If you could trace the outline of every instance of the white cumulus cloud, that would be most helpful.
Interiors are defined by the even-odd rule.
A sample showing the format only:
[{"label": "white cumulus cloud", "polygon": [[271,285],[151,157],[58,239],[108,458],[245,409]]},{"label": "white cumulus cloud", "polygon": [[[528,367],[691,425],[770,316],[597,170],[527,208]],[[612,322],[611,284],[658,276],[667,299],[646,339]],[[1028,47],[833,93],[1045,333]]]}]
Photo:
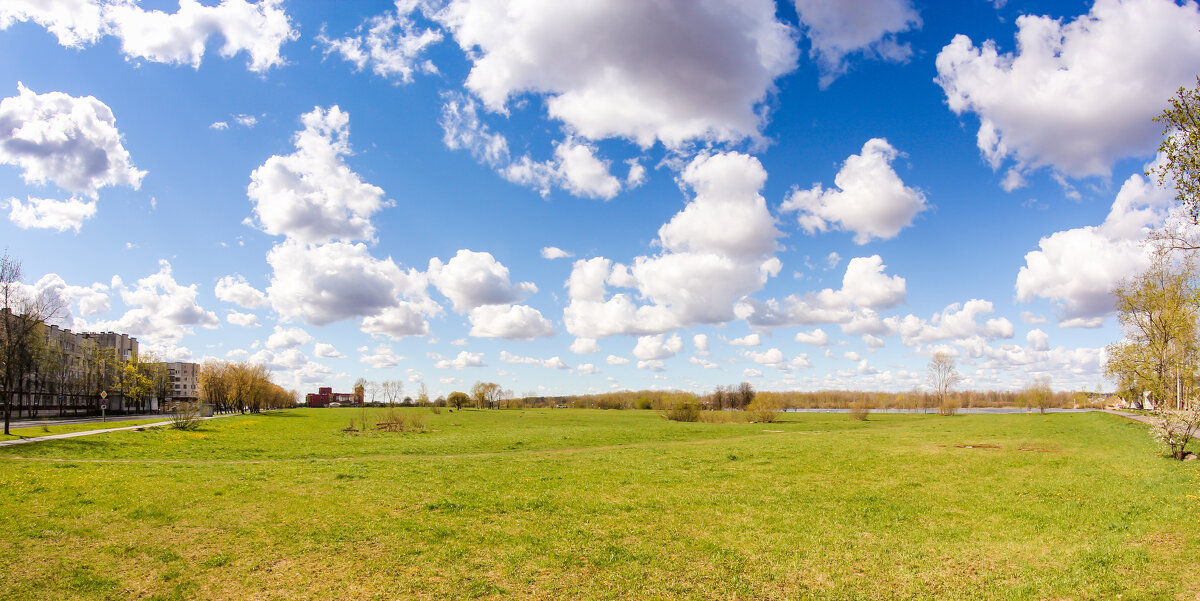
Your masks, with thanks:
[{"label": "white cumulus cloud", "polygon": [[919,16],[909,0],[794,0],[796,10],[811,42],[811,54],[816,58],[821,70],[820,84],[825,87],[847,70],[846,57],[859,53],[869,57],[895,62],[906,61],[912,54],[911,46],[896,41],[896,35],[922,24]]},{"label": "white cumulus cloud", "polygon": [[782,211],[797,211],[799,224],[809,233],[822,232],[832,228],[853,232],[855,244],[865,244],[873,238],[884,239],[894,238],[902,229],[911,225],[915,216],[927,208],[924,193],[905,185],[890,165],[900,153],[883,138],[874,138],[865,143],[860,154],[848,157],[835,177],[835,189],[826,189],[819,183],[807,190],[794,187],[781,206]]},{"label": "white cumulus cloud", "polygon": [[18,83],[18,95],[0,100],[0,163],[18,166],[26,182],[41,184],[52,182],[64,190],[97,198],[99,188],[115,185],[125,185],[138,189],[145,174],[133,166],[110,108],[92,96],[74,97],[61,92],[38,94]]},{"label": "white cumulus cloud", "polygon": [[1005,186],[1008,190],[1023,184],[1022,172],[1045,165],[1072,177],[1107,176],[1115,160],[1152,153],[1159,138],[1159,127],[1150,121],[1180,86],[1191,85],[1200,69],[1200,13],[1195,2],[1178,3],[1166,0],[1096,0],[1088,13],[1066,22],[1051,17],[1027,15],[1017,18],[1017,53],[1001,53],[990,39],[977,48],[967,36],[957,35],[937,56],[938,83],[944,88],[949,106],[956,114],[973,113],[979,117],[978,146],[994,170],[1013,161]]},{"label": "white cumulus cloud", "polygon": [[345,157],[351,154],[349,142],[349,115],[336,106],[327,110],[318,107],[301,117],[305,129],[296,133],[294,140],[296,152],[285,156],[272,156],[253,172],[247,192],[254,205],[254,212],[264,231],[308,243],[318,243],[333,240],[372,240],[376,232],[369,218],[384,206],[383,190],[365,182],[345,164]]},{"label": "white cumulus cloud", "polygon": [[537,309],[524,305],[493,305],[477,306],[469,312],[469,319],[472,325],[469,334],[474,337],[487,338],[500,338],[510,340],[524,341],[552,336],[557,333],[554,327]]},{"label": "white cumulus cloud", "polygon": [[22,229],[38,228],[43,229],[53,229],[61,232],[71,229],[78,233],[84,221],[94,216],[96,212],[96,201],[84,201],[74,197],[68,200],[62,200],[28,197],[25,202],[13,197],[7,200],[10,207],[9,220]]},{"label": "white cumulus cloud", "polygon": [[453,0],[436,18],[449,29],[473,62],[465,85],[492,111],[504,113],[511,98],[529,92],[545,94],[548,114],[590,140],[623,136],[647,147],[658,140],[671,147],[698,138],[733,141],[758,134],[762,119],[760,109],[776,78],[794,69],[798,54],[793,29],[775,18],[776,6],[770,0],[747,0],[731,3],[674,0],[658,2],[577,3],[548,0],[518,0],[505,4],[482,0]]}]

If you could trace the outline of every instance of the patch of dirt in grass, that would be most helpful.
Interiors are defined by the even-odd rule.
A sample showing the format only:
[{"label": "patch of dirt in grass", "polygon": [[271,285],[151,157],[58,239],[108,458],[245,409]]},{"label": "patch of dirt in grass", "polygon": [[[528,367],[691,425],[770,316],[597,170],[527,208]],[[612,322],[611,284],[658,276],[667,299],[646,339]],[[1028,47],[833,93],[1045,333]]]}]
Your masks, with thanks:
[{"label": "patch of dirt in grass", "polygon": [[955,445],[956,448],[973,449],[1001,449],[1000,445],[986,444],[962,444],[960,445]]}]

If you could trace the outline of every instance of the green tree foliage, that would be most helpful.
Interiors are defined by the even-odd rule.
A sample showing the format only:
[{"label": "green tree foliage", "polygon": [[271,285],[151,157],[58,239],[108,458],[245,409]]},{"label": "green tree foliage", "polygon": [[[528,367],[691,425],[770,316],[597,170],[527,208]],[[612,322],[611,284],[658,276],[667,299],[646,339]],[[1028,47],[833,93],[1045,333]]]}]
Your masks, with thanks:
[{"label": "green tree foliage", "polygon": [[465,392],[455,391],[449,394],[446,398],[446,403],[456,409],[460,409],[471,401],[470,397]]},{"label": "green tree foliage", "polygon": [[1107,346],[1106,373],[1116,380],[1120,389],[1136,399],[1148,392],[1156,404],[1169,403],[1181,409],[1183,400],[1191,398],[1196,379],[1198,298],[1194,269],[1189,261],[1172,262],[1168,253],[1156,253],[1150,268],[1145,272],[1122,282],[1114,292],[1119,321],[1125,334],[1124,340]]},{"label": "green tree foliage", "polygon": [[498,407],[504,391],[498,384],[491,382],[486,382],[478,381],[472,386],[471,393],[471,398],[476,408],[485,408]]},{"label": "green tree foliage", "polygon": [[1114,291],[1118,315],[1125,337],[1122,341],[1108,346],[1106,372],[1117,381],[1122,391],[1134,398],[1147,398],[1153,402],[1153,435],[1175,458],[1184,459],[1188,445],[1200,426],[1200,405],[1195,401],[1198,353],[1197,334],[1200,295],[1191,261],[1172,262],[1167,254],[1160,251],[1147,271],[1124,282]]},{"label": "green tree foliage", "polygon": [[1163,125],[1164,140],[1158,148],[1166,157],[1166,163],[1152,169],[1148,175],[1156,175],[1161,185],[1173,182],[1176,188],[1177,199],[1188,211],[1194,223],[1200,223],[1200,77],[1197,77],[1197,87],[1193,89],[1181,87],[1174,98],[1170,98],[1170,107],[1153,120]]},{"label": "green tree foliage", "polygon": [[235,411],[257,413],[265,409],[273,409],[291,407],[296,404],[298,393],[286,389],[270,381],[270,373],[263,365],[213,360],[202,363],[198,376],[200,398],[218,411]]}]

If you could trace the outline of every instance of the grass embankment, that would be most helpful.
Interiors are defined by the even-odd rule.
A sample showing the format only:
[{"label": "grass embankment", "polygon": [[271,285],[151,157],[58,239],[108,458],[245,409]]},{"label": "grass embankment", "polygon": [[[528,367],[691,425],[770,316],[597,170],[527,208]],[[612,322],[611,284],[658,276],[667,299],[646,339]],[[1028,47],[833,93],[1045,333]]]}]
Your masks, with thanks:
[{"label": "grass embankment", "polygon": [[451,598],[674,599],[1161,599],[1194,598],[1200,587],[1192,561],[1200,551],[1197,465],[1163,459],[1141,425],[1104,414],[927,416],[874,415],[865,423],[834,414],[790,414],[769,425],[666,422],[652,412],[560,410],[425,412],[426,432],[351,435],[341,432],[358,409],[290,411],[207,422],[196,432],[161,430],[116,433],[0,449],[0,599],[436,599]]},{"label": "grass embankment", "polygon": [[10,428],[10,435],[0,434],[0,441],[38,437],[59,434],[137,426],[154,423],[170,422],[170,416],[159,416],[151,419],[65,424],[55,424],[51,420],[44,426],[17,428]]}]

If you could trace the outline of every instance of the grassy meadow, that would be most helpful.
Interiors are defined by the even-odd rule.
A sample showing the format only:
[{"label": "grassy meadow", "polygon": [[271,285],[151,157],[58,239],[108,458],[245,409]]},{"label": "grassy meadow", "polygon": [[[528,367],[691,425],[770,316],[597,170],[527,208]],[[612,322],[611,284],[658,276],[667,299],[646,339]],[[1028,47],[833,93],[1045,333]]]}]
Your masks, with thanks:
[{"label": "grassy meadow", "polygon": [[864,423],[840,414],[789,414],[772,424],[667,422],[651,411],[536,410],[407,412],[424,416],[424,432],[343,433],[360,409],[301,409],[208,421],[198,431],[132,431],[0,448],[0,599],[202,599],[277,600],[360,599],[1196,599],[1200,592],[1200,464],[1170,461],[1153,445],[1144,426],[1108,414],[1002,415],[873,415]]},{"label": "grassy meadow", "polygon": [[0,441],[11,440],[77,432],[136,426],[154,423],[161,423],[165,421],[170,421],[169,417],[159,416],[151,419],[64,424],[56,424],[48,420],[45,426],[38,426],[18,428],[10,428],[10,435],[0,434]]}]

